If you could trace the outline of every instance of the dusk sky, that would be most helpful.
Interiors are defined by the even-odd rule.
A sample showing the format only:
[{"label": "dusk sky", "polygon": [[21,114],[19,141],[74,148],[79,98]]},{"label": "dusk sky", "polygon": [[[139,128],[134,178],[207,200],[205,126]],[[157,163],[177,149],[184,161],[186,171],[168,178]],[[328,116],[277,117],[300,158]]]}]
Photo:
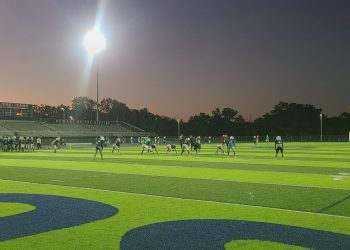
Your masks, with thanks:
[{"label": "dusk sky", "polygon": [[110,97],[126,103],[130,108],[148,108],[151,112],[176,118],[186,118],[200,112],[210,113],[216,107],[231,107],[239,111],[246,119],[255,118],[271,110],[278,101],[307,103],[323,109],[327,115],[337,115],[347,110],[350,104],[350,0],[140,0],[117,0],[103,1],[81,0],[0,0],[0,101],[57,105],[61,104],[71,105],[71,100],[76,96],[87,96],[96,99],[96,60],[89,63],[88,56],[81,42],[85,33],[97,23],[107,39],[107,48],[98,55],[100,87],[100,99]]}]

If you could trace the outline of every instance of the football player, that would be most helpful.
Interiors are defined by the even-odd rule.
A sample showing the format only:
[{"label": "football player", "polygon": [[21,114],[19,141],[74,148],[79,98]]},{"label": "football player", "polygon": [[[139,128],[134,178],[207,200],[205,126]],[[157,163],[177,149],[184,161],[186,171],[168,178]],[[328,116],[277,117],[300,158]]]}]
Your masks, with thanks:
[{"label": "football player", "polygon": [[175,151],[177,155],[176,145],[174,144],[167,144],[167,149],[166,153],[167,155],[169,151],[170,152]]},{"label": "football player", "polygon": [[151,141],[149,137],[144,137],[146,138],[141,138],[142,142],[142,147],[141,156],[146,149],[149,154],[149,147],[151,143]]},{"label": "football player", "polygon": [[282,138],[279,136],[277,136],[275,142],[275,150],[276,152],[275,159],[277,159],[277,156],[279,152],[281,152],[282,158],[283,160],[284,158],[284,147]]},{"label": "football player", "polygon": [[54,139],[51,144],[53,146],[54,152],[55,154],[59,148],[60,144],[60,137],[58,137]]},{"label": "football player", "polygon": [[97,141],[96,143],[95,152],[93,159],[94,161],[98,152],[100,153],[100,158],[103,159],[103,155],[102,153],[104,145],[104,138],[102,135]]},{"label": "football player", "polygon": [[232,150],[234,154],[234,158],[236,158],[236,142],[233,136],[230,136],[227,146],[227,157],[229,157],[230,153],[231,149]]},{"label": "football player", "polygon": [[121,141],[119,137],[118,136],[115,142],[112,147],[113,149],[112,148],[112,152],[113,154],[116,149],[119,153],[120,149],[120,145]]}]

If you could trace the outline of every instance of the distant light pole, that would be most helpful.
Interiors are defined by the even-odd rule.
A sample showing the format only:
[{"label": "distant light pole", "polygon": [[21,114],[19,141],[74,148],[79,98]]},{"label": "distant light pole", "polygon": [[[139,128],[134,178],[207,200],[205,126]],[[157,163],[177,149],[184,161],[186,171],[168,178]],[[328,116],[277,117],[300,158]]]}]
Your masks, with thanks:
[{"label": "distant light pole", "polygon": [[323,116],[321,112],[320,115],[320,140],[322,143],[323,139],[323,127],[322,124],[323,126],[322,122],[322,118]]},{"label": "distant light pole", "polygon": [[67,119],[65,117],[65,108],[61,107],[61,109],[63,113],[63,120]]},{"label": "distant light pole", "polygon": [[[106,40],[104,36],[98,28],[95,28],[86,33],[83,42],[84,48],[88,51],[89,55],[94,56],[104,49],[106,48]],[[97,95],[96,102],[97,100],[96,107],[96,118],[97,124],[99,121],[99,78],[98,73],[99,75],[98,68],[98,62],[96,62],[96,67],[97,71],[96,78],[97,82],[96,86],[97,88],[96,95]]]},{"label": "distant light pole", "polygon": [[178,119],[177,121],[178,125],[177,123],[178,127],[178,139],[180,136],[180,119]]}]

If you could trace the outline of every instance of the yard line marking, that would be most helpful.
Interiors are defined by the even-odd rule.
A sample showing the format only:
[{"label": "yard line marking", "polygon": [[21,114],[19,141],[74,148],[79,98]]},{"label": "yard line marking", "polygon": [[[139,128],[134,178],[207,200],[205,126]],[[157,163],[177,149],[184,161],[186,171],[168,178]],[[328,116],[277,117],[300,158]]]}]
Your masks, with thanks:
[{"label": "yard line marking", "polygon": [[334,207],[347,200],[350,198],[350,195],[330,205],[325,207],[318,211],[318,213],[321,213],[333,207]]},{"label": "yard line marking", "polygon": [[50,180],[53,182],[63,182],[65,181],[59,180]]},{"label": "yard line marking", "polygon": [[78,180],[82,178],[74,177],[70,179],[77,180]]},{"label": "yard line marking", "polygon": [[221,204],[233,206],[240,206],[247,207],[271,209],[281,211],[300,213],[310,214],[320,216],[326,216],[342,218],[350,219],[350,216],[346,216],[329,214],[305,211],[294,210],[278,208],[261,206],[255,205],[251,205],[235,203],[231,203],[215,201],[203,200],[199,199],[183,198],[167,196],[148,194],[146,194],[131,192],[118,191],[102,189],[84,187],[80,187],[65,185],[52,184],[23,181],[10,180],[6,179],[0,179],[0,181],[9,182],[21,183],[25,183],[35,185],[43,185],[59,187],[64,187],[68,188],[81,189],[95,191],[108,192],[112,193],[129,194],[150,197],[162,198],[189,201],[202,202],[203,202],[215,204]]},{"label": "yard line marking", "polygon": [[348,179],[350,178],[350,174],[346,173],[340,173],[337,175],[333,175],[333,180],[337,181],[339,180]]}]

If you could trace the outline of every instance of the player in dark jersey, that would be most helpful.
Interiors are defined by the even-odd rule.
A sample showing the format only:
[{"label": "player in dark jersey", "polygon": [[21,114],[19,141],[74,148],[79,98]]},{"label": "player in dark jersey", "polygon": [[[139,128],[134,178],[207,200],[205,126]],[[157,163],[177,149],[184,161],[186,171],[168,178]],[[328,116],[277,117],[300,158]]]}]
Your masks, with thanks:
[{"label": "player in dark jersey", "polygon": [[53,146],[54,152],[55,154],[59,148],[60,142],[60,137],[58,137],[54,139],[51,144]]},{"label": "player in dark jersey", "polygon": [[223,136],[222,134],[222,143],[223,149],[226,145],[227,147],[228,139],[228,135],[224,134]]},{"label": "player in dark jersey", "polygon": [[104,138],[101,136],[97,141],[96,143],[95,152],[93,159],[94,161],[98,152],[100,153],[100,158],[103,159],[103,155],[102,153],[104,145]]},{"label": "player in dark jersey", "polygon": [[179,138],[180,147],[182,148],[182,146],[184,143],[184,136],[181,134]]},{"label": "player in dark jersey", "polygon": [[25,139],[25,148],[28,153],[30,149],[30,139],[31,138],[27,137]]},{"label": "player in dark jersey", "polygon": [[8,137],[5,136],[3,140],[3,151],[6,152],[8,151],[8,143],[9,145]]},{"label": "player in dark jersey", "polygon": [[14,136],[13,138],[14,142],[14,150],[17,152],[19,152],[19,137],[18,136]]},{"label": "player in dark jersey", "polygon": [[176,145],[174,144],[167,144],[167,149],[166,153],[167,155],[169,151],[170,152],[175,151],[177,155]]},{"label": "player in dark jersey", "polygon": [[202,150],[201,149],[201,139],[199,135],[195,140],[194,145],[194,147],[193,147],[197,155],[198,151]]},{"label": "player in dark jersey", "polygon": [[190,138],[190,145],[191,151],[193,151],[195,146],[196,140],[196,138],[191,135]]},{"label": "player in dark jersey", "polygon": [[150,144],[149,147],[149,153],[152,152],[153,154],[154,150],[158,155],[157,146],[154,142],[154,144]]},{"label": "player in dark jersey", "polygon": [[275,150],[276,152],[275,159],[277,159],[277,156],[279,152],[281,152],[282,158],[283,160],[284,158],[284,147],[282,138],[279,136],[277,136],[275,142]]},{"label": "player in dark jersey", "polygon": [[30,137],[29,142],[30,142],[29,147],[30,145],[30,151],[34,151],[34,138],[32,137]]}]

